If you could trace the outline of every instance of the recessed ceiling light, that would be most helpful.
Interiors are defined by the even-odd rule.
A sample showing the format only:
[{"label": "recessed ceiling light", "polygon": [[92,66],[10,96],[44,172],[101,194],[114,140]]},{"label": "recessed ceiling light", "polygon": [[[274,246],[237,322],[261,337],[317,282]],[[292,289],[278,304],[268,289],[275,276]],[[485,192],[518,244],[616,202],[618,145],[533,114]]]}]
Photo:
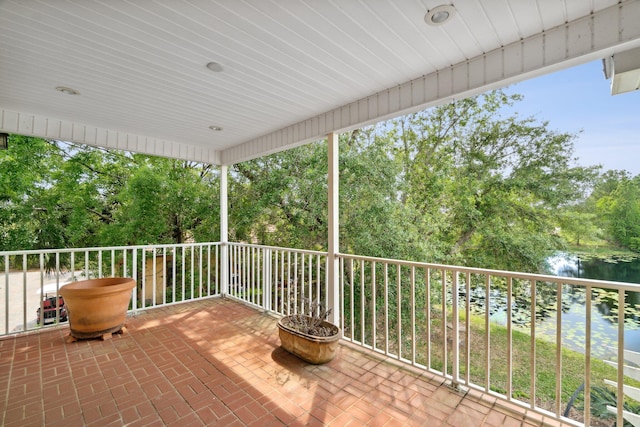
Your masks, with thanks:
[{"label": "recessed ceiling light", "polygon": [[208,69],[214,72],[222,72],[223,70],[223,66],[220,64],[216,62],[209,62],[206,66]]},{"label": "recessed ceiling light", "polygon": [[214,131],[222,131],[223,129],[222,127],[213,125],[208,127],[210,128],[208,129],[210,129]]},{"label": "recessed ceiling light", "polygon": [[424,18],[425,22],[430,25],[435,26],[441,25],[447,22],[455,15],[456,11],[455,7],[452,5],[440,5],[428,11]]},{"label": "recessed ceiling light", "polygon": [[74,89],[67,87],[59,86],[55,88],[56,90],[61,92],[65,94],[72,95],[79,95],[79,92]]}]

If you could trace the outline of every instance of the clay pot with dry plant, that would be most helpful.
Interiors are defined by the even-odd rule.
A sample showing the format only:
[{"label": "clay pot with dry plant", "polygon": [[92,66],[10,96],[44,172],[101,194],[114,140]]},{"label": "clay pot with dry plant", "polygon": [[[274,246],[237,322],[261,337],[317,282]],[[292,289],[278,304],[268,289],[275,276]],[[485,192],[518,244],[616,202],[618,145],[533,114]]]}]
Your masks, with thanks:
[{"label": "clay pot with dry plant", "polygon": [[305,298],[306,314],[296,314],[285,316],[279,320],[278,325],[281,346],[290,353],[312,364],[322,364],[330,361],[335,357],[341,335],[340,328],[326,320],[331,312],[331,309],[327,309],[319,302]]}]

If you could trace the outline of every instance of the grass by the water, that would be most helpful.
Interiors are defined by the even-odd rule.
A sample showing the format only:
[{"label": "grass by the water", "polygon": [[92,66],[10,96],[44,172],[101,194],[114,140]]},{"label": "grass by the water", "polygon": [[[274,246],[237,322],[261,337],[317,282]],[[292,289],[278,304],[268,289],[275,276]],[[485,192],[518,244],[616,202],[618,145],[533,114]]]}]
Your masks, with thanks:
[{"label": "grass by the water", "polygon": [[567,252],[577,256],[583,259],[590,259],[595,258],[607,261],[623,262],[632,260],[640,257],[640,253],[621,247],[612,245],[601,240],[600,242],[592,242],[580,245],[572,245],[568,247]]},{"label": "grass by the water", "polygon": [[[511,328],[511,343],[509,347],[509,330],[504,326],[490,323],[489,344],[488,353],[485,344],[485,320],[483,316],[472,315],[470,319],[469,380],[473,383],[483,386],[488,383],[491,390],[498,393],[511,396],[527,403],[533,402],[538,406],[553,412],[563,413],[572,396],[589,376],[592,387],[605,387],[604,379],[617,380],[617,369],[607,364],[602,360],[592,357],[588,371],[584,354],[564,348],[558,351],[555,343],[542,338],[536,337],[533,348],[531,334],[519,328]],[[443,351],[441,341],[441,319],[432,319],[432,339],[430,345],[432,369],[443,370]],[[461,346],[460,374],[461,378],[466,378],[466,353],[463,342]],[[625,377],[625,384],[640,387],[640,382]],[[574,405],[574,411],[580,407],[584,393],[579,393],[578,403]],[[490,354],[490,369],[486,369],[485,353]],[[419,363],[425,363],[425,355],[421,353]],[[464,339],[465,334],[462,330],[459,338]],[[535,374],[531,376],[532,362]],[[451,364],[451,352],[447,358]],[[512,373],[509,377],[509,366]],[[461,326],[465,322],[461,319]],[[447,370],[451,373],[450,366]]]}]

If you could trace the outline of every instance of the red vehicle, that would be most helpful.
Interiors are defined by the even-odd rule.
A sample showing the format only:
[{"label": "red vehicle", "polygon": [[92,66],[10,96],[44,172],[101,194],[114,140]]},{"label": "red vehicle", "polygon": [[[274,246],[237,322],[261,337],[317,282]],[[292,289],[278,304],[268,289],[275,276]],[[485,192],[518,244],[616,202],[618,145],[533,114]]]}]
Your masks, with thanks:
[{"label": "red vehicle", "polygon": [[[37,324],[40,325],[41,319],[41,310],[43,310],[43,324],[51,324],[56,322],[56,296],[51,296],[45,295],[41,307],[37,309]],[[59,296],[58,295],[59,318],[60,322],[64,322],[68,320],[68,316],[66,306],[65,306],[63,297]]]}]

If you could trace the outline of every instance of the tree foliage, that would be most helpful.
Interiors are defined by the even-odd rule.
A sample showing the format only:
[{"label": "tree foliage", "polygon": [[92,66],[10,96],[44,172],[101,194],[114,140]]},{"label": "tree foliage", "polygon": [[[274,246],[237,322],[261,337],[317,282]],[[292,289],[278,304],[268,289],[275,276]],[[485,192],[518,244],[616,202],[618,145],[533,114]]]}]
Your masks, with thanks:
[{"label": "tree foliage", "polygon": [[636,252],[640,252],[640,175],[632,178],[626,171],[608,171],[599,180],[588,200],[585,202],[585,206],[597,214],[598,223],[606,233],[605,237]]},{"label": "tree foliage", "polygon": [[[340,251],[382,257],[531,271],[538,270],[546,257],[565,243],[557,232],[559,226],[575,239],[585,238],[606,227],[618,239],[632,245],[638,231],[628,224],[639,208],[628,200],[637,200],[637,181],[622,185],[618,176],[605,176],[593,192],[601,197],[580,204],[597,175],[597,168],[577,167],[573,155],[573,135],[550,130],[547,123],[504,113],[521,99],[495,91],[340,135]],[[198,241],[219,240],[219,171],[207,165],[12,135],[9,150],[0,154],[0,229],[3,249],[18,249],[183,242],[191,238]],[[229,178],[229,231],[231,240],[298,248],[327,250],[327,144],[323,141],[231,166]]]},{"label": "tree foliage", "polygon": [[[515,115],[502,117],[502,111],[520,99],[497,91],[450,104],[342,135],[340,142],[340,197],[341,251],[375,256],[454,263],[496,268],[538,270],[546,257],[564,245],[556,230],[561,225],[569,227],[584,219],[563,214],[567,208],[584,198],[597,173],[597,168],[577,167],[572,156],[574,135],[550,131],[548,124]],[[316,143],[233,167],[239,178],[236,184],[243,194],[234,201],[236,238],[286,246],[297,245],[307,248],[326,248],[326,144]]]},{"label": "tree foliage", "polygon": [[520,270],[536,270],[550,253],[562,245],[554,231],[559,224],[561,208],[582,199],[596,175],[596,168],[577,167],[572,156],[574,136],[549,130],[547,123],[538,123],[532,118],[521,118],[516,114],[502,118],[501,112],[519,100],[519,95],[508,96],[499,90],[402,118],[395,126],[400,131],[407,183],[407,193],[403,198],[424,214],[425,233],[440,243],[442,262]]},{"label": "tree foliage", "polygon": [[0,153],[0,201],[2,208],[0,215],[0,250],[35,249],[161,243],[181,243],[190,238],[213,240],[219,237],[218,173],[210,166],[175,160],[139,155],[69,143],[15,135],[10,135],[9,150]]},{"label": "tree foliage", "polygon": [[56,177],[52,171],[58,167],[61,160],[55,147],[40,139],[11,135],[9,139],[9,150],[0,151],[0,234],[2,238],[0,242],[0,249],[4,250],[17,249],[38,248],[36,241],[41,242],[47,242],[54,245],[61,241],[57,236],[61,230],[44,230],[39,226],[39,222],[48,220],[50,212],[47,199],[41,201],[50,183],[55,181]]}]

